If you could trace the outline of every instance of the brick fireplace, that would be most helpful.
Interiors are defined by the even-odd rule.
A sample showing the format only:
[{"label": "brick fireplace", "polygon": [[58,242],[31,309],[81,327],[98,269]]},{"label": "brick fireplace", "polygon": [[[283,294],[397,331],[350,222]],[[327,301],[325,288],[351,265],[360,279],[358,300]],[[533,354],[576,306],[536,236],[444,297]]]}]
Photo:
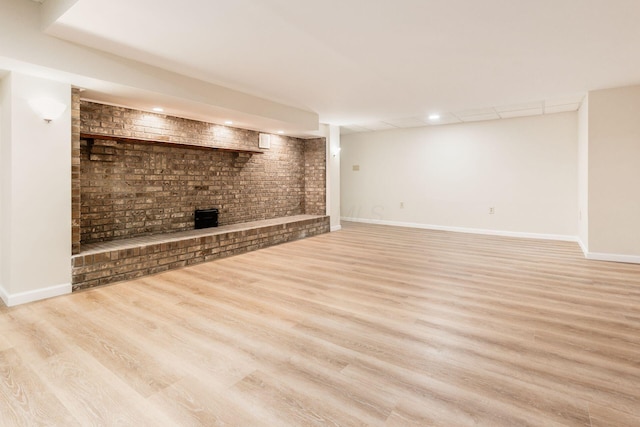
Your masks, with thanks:
[{"label": "brick fireplace", "polygon": [[[74,199],[73,222],[74,253],[82,255],[83,248],[89,247],[94,255],[101,245],[121,241],[126,246],[129,239],[174,233],[194,229],[194,210],[218,208],[221,228],[270,220],[305,215],[325,216],[326,207],[325,166],[325,139],[304,139],[272,135],[270,150],[258,150],[258,132],[78,100],[74,106],[74,137],[79,139],[79,149],[74,151],[74,165],[79,164],[79,172],[73,176],[74,194],[79,193],[79,200]],[[87,283],[98,284],[109,282],[109,274],[86,281],[87,275],[101,268],[87,268],[84,255],[74,259],[74,288]],[[328,231],[328,218],[315,225],[311,234]],[[307,229],[303,234],[291,234],[299,237],[310,234]],[[261,247],[268,246],[269,242],[263,241]],[[99,260],[105,261],[102,256],[92,257]]]}]

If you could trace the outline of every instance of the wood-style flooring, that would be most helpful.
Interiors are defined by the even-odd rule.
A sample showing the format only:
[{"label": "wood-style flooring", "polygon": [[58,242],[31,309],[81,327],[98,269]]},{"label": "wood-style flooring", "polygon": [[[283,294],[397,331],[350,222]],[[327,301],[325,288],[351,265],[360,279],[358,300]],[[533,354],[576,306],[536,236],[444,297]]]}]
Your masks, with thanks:
[{"label": "wood-style flooring", "polygon": [[222,260],[13,308],[0,307],[0,426],[84,426],[97,425],[162,426],[564,426],[640,426],[640,265],[586,261],[575,243],[542,241],[347,223],[343,230]]}]

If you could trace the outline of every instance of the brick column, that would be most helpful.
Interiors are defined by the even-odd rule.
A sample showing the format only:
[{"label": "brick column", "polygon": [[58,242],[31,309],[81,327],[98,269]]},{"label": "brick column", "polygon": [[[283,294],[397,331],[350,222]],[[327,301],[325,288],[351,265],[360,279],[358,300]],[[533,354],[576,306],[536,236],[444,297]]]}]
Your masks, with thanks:
[{"label": "brick column", "polygon": [[71,116],[72,130],[71,153],[71,174],[72,205],[71,214],[71,231],[72,237],[71,241],[72,245],[71,249],[73,254],[80,254],[80,244],[81,240],[80,227],[81,196],[80,179],[80,91],[76,88],[72,88],[72,107]]},{"label": "brick column", "polygon": [[304,145],[304,161],[305,165],[304,176],[304,184],[305,188],[304,201],[304,213],[314,215],[326,215],[326,138],[306,139]]}]

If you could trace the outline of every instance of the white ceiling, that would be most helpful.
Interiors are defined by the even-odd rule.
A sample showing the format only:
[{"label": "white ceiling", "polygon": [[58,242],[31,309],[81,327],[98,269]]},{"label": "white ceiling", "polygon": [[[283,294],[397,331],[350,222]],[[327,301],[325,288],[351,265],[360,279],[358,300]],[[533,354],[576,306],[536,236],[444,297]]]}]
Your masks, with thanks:
[{"label": "white ceiling", "polygon": [[317,112],[324,123],[349,126],[351,132],[432,124],[426,117],[435,112],[443,114],[439,123],[447,123],[575,110],[588,90],[640,83],[640,0],[287,0],[183,0],[178,2],[151,0],[61,0],[72,6],[47,29],[47,33],[61,38],[285,104]]},{"label": "white ceiling", "polygon": [[406,128],[450,124],[502,119],[564,112],[577,111],[581,105],[584,97],[581,93],[573,96],[568,96],[542,101],[519,104],[450,112],[439,113],[434,117],[427,115],[396,119],[388,119],[341,126],[341,134],[347,134],[402,128]]}]

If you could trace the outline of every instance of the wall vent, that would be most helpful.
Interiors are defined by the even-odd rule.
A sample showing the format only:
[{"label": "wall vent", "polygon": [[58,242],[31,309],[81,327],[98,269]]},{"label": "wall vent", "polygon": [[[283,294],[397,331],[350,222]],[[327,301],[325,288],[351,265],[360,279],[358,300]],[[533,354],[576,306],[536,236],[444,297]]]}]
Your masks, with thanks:
[{"label": "wall vent", "polygon": [[270,134],[260,133],[259,136],[259,148],[262,149],[269,149],[270,147],[270,140],[271,136]]}]

